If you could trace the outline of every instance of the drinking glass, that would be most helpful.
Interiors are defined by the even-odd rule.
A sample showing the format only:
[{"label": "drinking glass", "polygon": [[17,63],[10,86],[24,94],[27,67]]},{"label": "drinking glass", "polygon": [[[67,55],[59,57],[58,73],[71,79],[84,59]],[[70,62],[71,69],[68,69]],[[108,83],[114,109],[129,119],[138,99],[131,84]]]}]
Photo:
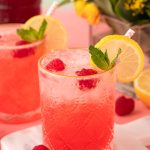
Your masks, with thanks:
[{"label": "drinking glass", "polygon": [[24,41],[22,41],[16,33],[16,29],[20,27],[22,25],[20,24],[2,24],[4,25],[0,25],[0,121],[8,123],[20,123],[29,121],[34,120],[40,117],[40,108],[39,110],[40,104],[39,86],[38,77],[38,70],[37,63],[39,58],[42,54],[44,50],[44,41],[40,41],[32,43],[28,43]]},{"label": "drinking glass", "polygon": [[[114,100],[115,96],[115,86],[116,82],[115,67],[109,71],[103,72],[97,74],[84,76],[78,76],[74,74],[74,72],[83,68],[91,68],[89,61],[89,54],[87,50],[61,50],[56,52],[52,52],[44,56],[40,59],[38,64],[39,70],[40,91],[41,97],[41,109],[43,132],[43,136],[44,142],[50,149],[57,150],[112,150],[113,145],[114,127],[114,108],[115,104]],[[62,59],[65,64],[65,70],[57,72],[46,70],[46,64],[56,58]]]}]

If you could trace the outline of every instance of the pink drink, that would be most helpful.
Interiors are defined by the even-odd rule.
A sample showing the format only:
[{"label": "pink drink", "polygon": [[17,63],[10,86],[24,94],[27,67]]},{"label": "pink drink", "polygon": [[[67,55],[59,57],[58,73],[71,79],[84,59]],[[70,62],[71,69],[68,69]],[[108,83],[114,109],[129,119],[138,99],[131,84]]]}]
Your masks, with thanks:
[{"label": "pink drink", "polygon": [[0,28],[0,84],[0,121],[10,123],[19,123],[33,120],[39,118],[39,104],[40,106],[39,93],[38,78],[37,71],[37,62],[39,57],[40,57],[43,50],[43,43],[42,41],[30,44],[25,42],[20,39],[16,33],[16,28],[20,26],[18,25],[1,25]]},{"label": "pink drink", "polygon": [[[83,69],[84,68],[88,69],[91,68],[89,61],[89,55],[88,51],[82,50],[69,50],[65,51],[58,51],[45,56],[39,61],[39,74],[40,80],[41,102],[41,106],[43,126],[43,131],[44,141],[47,146],[51,149],[56,150],[112,150],[113,140],[114,113],[114,100],[115,78],[115,70],[113,69],[109,71],[93,75],[85,76],[77,76],[75,72]],[[65,70],[57,72],[52,72],[45,69],[46,65],[55,58],[60,58],[65,64]]]}]

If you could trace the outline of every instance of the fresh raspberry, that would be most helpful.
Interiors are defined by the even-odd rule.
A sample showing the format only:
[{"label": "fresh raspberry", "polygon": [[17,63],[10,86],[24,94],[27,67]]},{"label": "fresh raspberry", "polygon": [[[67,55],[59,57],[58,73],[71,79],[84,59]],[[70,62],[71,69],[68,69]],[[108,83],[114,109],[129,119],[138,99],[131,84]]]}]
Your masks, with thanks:
[{"label": "fresh raspberry", "polygon": [[62,60],[59,59],[59,58],[55,58],[57,59],[54,59],[51,61],[46,65],[46,69],[50,71],[61,71],[65,69],[65,65]]},{"label": "fresh raspberry", "polygon": [[23,45],[30,44],[30,43],[26,41],[21,40],[19,41],[18,41],[14,44],[18,46],[20,45]]},{"label": "fresh raspberry", "polygon": [[76,74],[79,76],[83,76],[90,75],[97,74],[97,71],[92,69],[86,69],[84,68],[80,71],[76,71]]},{"label": "fresh raspberry", "polygon": [[87,79],[85,80],[79,80],[79,89],[82,90],[86,90],[90,89],[95,88],[97,83],[97,79]]},{"label": "fresh raspberry", "polygon": [[[33,48],[19,48],[21,49],[14,50],[12,53],[13,57],[20,58],[21,58],[31,55],[35,53],[35,49]],[[29,44],[29,42],[21,40],[16,42],[16,46],[19,46]]]},{"label": "fresh raspberry", "polygon": [[[86,90],[90,89],[95,88],[97,83],[97,79],[93,78],[91,79],[86,79],[82,80],[84,79],[78,81],[78,85],[80,90]],[[91,75],[97,74],[97,71],[92,69],[87,69],[83,68],[81,71],[77,71],[75,72],[78,76],[82,76]]]},{"label": "fresh raspberry", "polygon": [[46,146],[42,145],[38,145],[36,146],[31,150],[49,150]]},{"label": "fresh raspberry", "polygon": [[12,53],[13,57],[20,58],[26,57],[30,55],[33,55],[35,53],[35,49],[33,48],[25,48],[23,49],[22,47],[21,49],[15,50],[12,51]]},{"label": "fresh raspberry", "polygon": [[131,98],[127,98],[124,96],[119,97],[116,101],[116,104],[115,109],[116,113],[121,116],[128,115],[129,114],[134,110],[135,104],[134,100]]}]

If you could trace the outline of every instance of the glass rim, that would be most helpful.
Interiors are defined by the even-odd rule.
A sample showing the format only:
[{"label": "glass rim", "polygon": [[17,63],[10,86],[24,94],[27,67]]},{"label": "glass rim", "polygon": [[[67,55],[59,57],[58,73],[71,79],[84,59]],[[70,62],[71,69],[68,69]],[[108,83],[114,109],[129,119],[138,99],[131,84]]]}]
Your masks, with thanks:
[{"label": "glass rim", "polygon": [[[17,50],[21,49],[25,49],[39,45],[44,42],[45,38],[44,39],[33,42],[29,42],[28,44],[18,45],[11,45],[13,46],[5,45],[7,46],[3,45],[0,45],[0,50],[4,50],[2,49],[9,50],[15,50],[13,49]],[[13,25],[14,27],[11,28],[10,26],[10,30],[2,31],[4,32],[0,35],[3,35],[3,33],[9,34],[10,33],[14,33],[15,28],[16,26],[16,30],[18,25],[18,27],[22,25],[24,23],[8,23],[4,24],[1,24],[0,27],[0,31],[1,29],[2,25],[4,29],[6,25],[7,27],[8,25],[11,26]]]},{"label": "glass rim", "polygon": [[22,45],[10,46],[0,46],[0,50],[4,50],[2,49],[6,50],[10,50],[10,51],[15,49],[16,50],[25,49],[37,46],[43,43],[44,41],[45,40],[41,40],[27,44]]},{"label": "glass rim", "polygon": [[[41,63],[41,62],[47,55],[51,53],[50,51],[49,53],[45,54],[41,57],[39,58],[38,63],[38,71],[43,73],[47,75],[48,76],[53,76],[65,78],[80,78],[78,79],[86,78],[84,79],[91,77],[103,76],[105,74],[109,72],[112,72],[114,69],[115,71],[116,65],[110,69],[108,70],[106,70],[102,72],[98,72],[97,74],[87,75],[82,76],[72,75],[63,75],[56,72],[57,73],[48,70],[43,67]],[[91,68],[92,70],[92,67]]]}]

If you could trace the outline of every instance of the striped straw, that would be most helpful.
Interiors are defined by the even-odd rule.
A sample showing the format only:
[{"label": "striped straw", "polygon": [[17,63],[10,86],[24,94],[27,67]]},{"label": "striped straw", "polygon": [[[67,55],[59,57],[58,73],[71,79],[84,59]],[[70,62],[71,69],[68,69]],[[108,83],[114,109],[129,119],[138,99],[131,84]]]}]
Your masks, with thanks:
[{"label": "striped straw", "polygon": [[126,36],[130,38],[135,34],[135,31],[131,29],[130,29],[125,33],[125,37]]},{"label": "striped straw", "polygon": [[54,1],[49,8],[45,15],[48,16],[52,15],[58,6],[58,2],[56,1]]}]

